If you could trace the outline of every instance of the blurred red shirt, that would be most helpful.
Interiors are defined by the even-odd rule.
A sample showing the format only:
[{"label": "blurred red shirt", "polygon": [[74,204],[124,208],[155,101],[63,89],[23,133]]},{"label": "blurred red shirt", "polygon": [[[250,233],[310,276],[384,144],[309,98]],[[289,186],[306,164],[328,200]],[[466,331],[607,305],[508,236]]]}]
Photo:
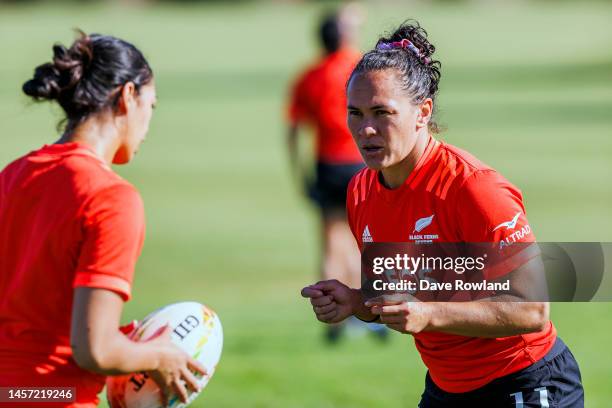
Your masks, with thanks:
[{"label": "blurred red shirt", "polygon": [[70,143],[45,146],[11,163],[0,174],[0,387],[29,386],[76,387],[77,404],[61,406],[92,407],[98,404],[97,394],[103,389],[104,377],[81,369],[71,357],[70,328],[74,287],[91,287],[112,290],[128,301],[136,261],[142,248],[145,227],[143,203],[138,192],[82,144]]},{"label": "blurred red shirt", "polygon": [[353,69],[361,57],[360,53],[354,50],[345,48],[325,56],[321,61],[302,74],[294,85],[289,106],[289,120],[295,125],[306,122],[315,127],[316,131],[316,150],[319,161],[331,164],[361,163],[362,158],[356,145],[347,127],[347,112],[346,83]]},{"label": "blurred red shirt", "polygon": [[[347,208],[349,223],[354,236],[362,250],[364,242],[442,242],[505,243],[508,249],[515,242],[536,242],[526,217],[521,192],[498,173],[468,153],[431,137],[424,153],[402,186],[392,190],[383,186],[378,179],[378,172],[365,168],[352,179],[347,192]],[[414,336],[416,346],[435,383],[446,392],[461,393],[480,388],[495,379],[523,369],[542,358],[552,347],[556,338],[556,330],[550,321],[545,330],[535,333],[499,338],[476,338],[436,332],[422,332]],[[497,277],[510,272],[540,253],[532,247],[518,244],[507,262],[494,269]]]}]

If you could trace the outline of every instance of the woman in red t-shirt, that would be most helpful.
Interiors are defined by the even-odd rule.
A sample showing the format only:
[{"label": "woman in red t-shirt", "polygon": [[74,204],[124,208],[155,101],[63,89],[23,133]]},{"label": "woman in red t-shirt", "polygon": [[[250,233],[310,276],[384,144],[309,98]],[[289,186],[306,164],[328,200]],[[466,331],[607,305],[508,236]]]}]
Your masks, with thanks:
[{"label": "woman in red t-shirt", "polygon": [[0,387],[76,387],[76,401],[63,405],[73,407],[92,407],[98,404],[97,394],[103,389],[104,376],[144,371],[149,372],[162,389],[162,399],[175,392],[183,402],[187,399],[187,388],[198,389],[196,374],[205,375],[201,366],[171,342],[169,327],[155,339],[141,343],[130,341],[119,329],[123,303],[129,299],[134,269],[144,238],[144,209],[138,191],[110,169],[110,164],[126,164],[132,159],[146,135],[156,100],[155,85],[151,68],[139,50],[129,43],[111,36],[82,34],[69,48],[59,45],[53,46],[53,61],[36,67],[34,77],[23,84],[24,93],[38,101],[56,101],[65,112],[64,131],[60,139],[14,161],[0,173]]},{"label": "woman in red t-shirt", "polygon": [[[431,58],[435,48],[417,23],[406,22],[390,35],[379,39],[375,48],[364,55],[352,73],[347,86],[349,127],[368,167],[353,178],[348,189],[347,204],[350,227],[362,250],[370,243],[408,243],[419,246],[415,258],[440,243],[460,243],[464,249],[469,243],[489,243],[496,250],[488,253],[504,255],[503,262],[495,262],[487,271],[493,278],[508,277],[512,289],[487,294],[489,301],[439,302],[412,301],[384,294],[371,299],[371,288],[351,289],[338,281],[326,280],[304,288],[301,294],[310,300],[318,320],[334,324],[354,315],[365,321],[378,321],[399,332],[412,335],[428,371],[419,408],[455,407],[584,407],[584,397],[578,365],[570,351],[558,337],[549,317],[549,303],[535,289],[542,288],[543,265],[526,218],[520,192],[495,171],[461,149],[437,141],[433,135],[437,129],[432,117],[440,78],[440,63]],[[414,267],[418,280],[430,282],[433,267]],[[403,274],[407,268],[385,265],[384,277]],[[457,268],[450,273],[463,274]]]}]

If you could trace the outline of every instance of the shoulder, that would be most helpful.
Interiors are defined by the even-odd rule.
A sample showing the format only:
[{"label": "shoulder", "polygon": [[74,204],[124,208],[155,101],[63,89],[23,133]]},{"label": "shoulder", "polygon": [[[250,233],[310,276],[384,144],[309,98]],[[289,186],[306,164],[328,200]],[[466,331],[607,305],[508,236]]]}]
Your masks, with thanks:
[{"label": "shoulder", "polygon": [[333,83],[335,88],[340,87],[338,86],[344,87],[351,73],[361,58],[361,54],[359,52],[351,50],[340,50],[326,57],[321,64],[321,69],[317,73],[317,79],[323,79],[329,83]]},{"label": "shoulder", "polygon": [[82,208],[86,215],[96,212],[109,210],[127,212],[135,216],[143,212],[144,207],[140,193],[133,185],[113,171],[110,167],[96,158],[85,154],[73,154],[66,157],[58,164],[57,169],[61,178],[69,182],[70,186],[81,199]]},{"label": "shoulder", "polygon": [[134,186],[115,172],[107,165],[98,159],[94,157],[83,155],[75,154],[65,158],[61,163],[61,167],[70,174],[74,184],[84,189],[91,194],[106,190],[111,190],[125,192],[138,193]]},{"label": "shoulder", "polygon": [[51,188],[59,188],[63,191],[70,191],[77,196],[92,194],[99,190],[115,185],[131,185],[108,166],[90,152],[83,149],[74,151],[69,154],[57,154],[45,152],[44,148],[29,153],[15,160],[5,167],[0,174],[1,178],[7,180],[22,180],[30,184],[35,180],[37,184]]},{"label": "shoulder", "polygon": [[301,71],[297,76],[294,82],[294,88],[298,89],[306,87],[314,81],[315,81],[321,70],[320,64],[314,64]]},{"label": "shoulder", "polygon": [[117,183],[119,184],[110,185],[92,195],[84,202],[79,213],[84,227],[99,230],[107,230],[109,234],[113,231],[113,233],[127,237],[133,234],[142,235],[144,232],[146,221],[144,205],[143,201],[138,191],[132,185],[125,183]]},{"label": "shoulder", "polygon": [[347,48],[339,50],[329,55],[323,60],[323,64],[327,65],[331,65],[348,66],[352,69],[358,63],[362,56],[360,52],[356,50]]},{"label": "shoulder", "polygon": [[20,171],[19,171],[23,166],[28,156],[26,155],[14,160],[4,167],[0,173],[0,183],[4,183],[16,176]]},{"label": "shoulder", "polygon": [[447,157],[452,157],[459,163],[466,166],[472,170],[488,170],[493,168],[486,164],[469,152],[454,145],[443,142],[441,142],[441,149]]},{"label": "shoulder", "polygon": [[352,71],[360,60],[361,60],[362,56],[362,55],[359,51],[355,50],[346,50],[343,57],[345,63],[351,70]]},{"label": "shoulder", "polygon": [[144,213],[144,204],[141,196],[138,190],[128,182],[122,180],[111,183],[107,183],[99,188],[90,192],[85,203],[84,209],[85,215],[101,211],[109,211],[128,214],[134,217],[142,217]]},{"label": "shoulder", "polygon": [[453,207],[457,218],[462,239],[474,242],[498,242],[503,241],[507,243],[522,240],[526,241],[533,240],[533,235],[526,216],[526,212],[521,191],[498,172],[491,168],[475,168],[462,182],[455,194]]},{"label": "shoulder", "polygon": [[435,170],[431,170],[432,176],[429,181],[432,191],[444,193],[456,199],[452,201],[486,201],[492,205],[493,196],[508,193],[522,199],[520,190],[506,179],[503,175],[468,152],[450,144],[442,143],[436,160]]},{"label": "shoulder", "polygon": [[320,67],[312,66],[300,74],[293,83],[290,89],[290,93],[291,103],[295,106],[300,106],[303,108],[309,105],[310,102],[313,98],[313,94],[316,93],[321,81],[319,80],[320,74]]},{"label": "shoulder", "polygon": [[455,197],[456,208],[463,213],[476,213],[493,215],[493,219],[500,217],[506,217],[519,211],[524,212],[525,210],[523,200],[522,192],[499,173],[492,169],[476,171],[462,184]]},{"label": "shoulder", "polygon": [[438,199],[443,200],[450,198],[456,198],[456,194],[460,192],[470,180],[479,179],[481,177],[490,178],[503,177],[494,169],[480,160],[470,153],[457,147],[440,141],[437,150],[432,153],[432,158],[423,168],[411,183],[412,188],[419,188],[435,195]]},{"label": "shoulder", "polygon": [[449,152],[459,158],[462,164],[466,169],[458,180],[456,192],[459,200],[464,199],[475,201],[487,200],[491,203],[495,196],[511,194],[522,201],[522,194],[518,187],[509,182],[502,174],[495,169],[481,161],[466,151],[450,145],[446,145]]}]

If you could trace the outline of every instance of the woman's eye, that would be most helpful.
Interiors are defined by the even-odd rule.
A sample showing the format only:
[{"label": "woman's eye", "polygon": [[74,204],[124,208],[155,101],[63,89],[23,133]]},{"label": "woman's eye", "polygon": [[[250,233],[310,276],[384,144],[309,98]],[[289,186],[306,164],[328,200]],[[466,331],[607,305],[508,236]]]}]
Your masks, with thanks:
[{"label": "woman's eye", "polygon": [[355,117],[361,116],[361,113],[358,111],[349,111],[349,115],[352,116],[357,116]]},{"label": "woman's eye", "polygon": [[387,111],[381,110],[377,110],[376,113],[379,116],[385,116],[389,114],[391,114]]}]

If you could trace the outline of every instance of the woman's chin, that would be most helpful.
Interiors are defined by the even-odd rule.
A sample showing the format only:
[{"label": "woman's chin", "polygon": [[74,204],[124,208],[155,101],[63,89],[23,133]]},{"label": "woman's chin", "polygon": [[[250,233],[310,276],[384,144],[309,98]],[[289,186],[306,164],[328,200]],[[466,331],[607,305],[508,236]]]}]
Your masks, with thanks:
[{"label": "woman's chin", "polygon": [[371,158],[367,158],[364,160],[367,167],[373,170],[379,171],[383,169],[385,166],[384,160],[381,158],[375,158],[377,159]]}]

